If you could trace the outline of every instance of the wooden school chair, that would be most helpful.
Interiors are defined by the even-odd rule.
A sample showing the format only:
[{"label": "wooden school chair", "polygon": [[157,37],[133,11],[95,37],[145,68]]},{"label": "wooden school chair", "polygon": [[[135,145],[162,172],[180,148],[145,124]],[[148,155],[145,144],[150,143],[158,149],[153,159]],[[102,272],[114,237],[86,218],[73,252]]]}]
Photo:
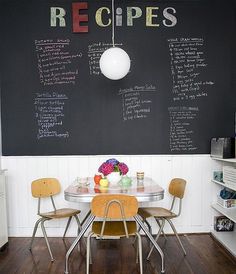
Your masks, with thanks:
[{"label": "wooden school chair", "polygon": [[95,234],[98,237],[102,238],[105,236],[125,237],[129,238],[129,236],[137,235],[138,241],[138,245],[136,263],[139,257],[140,269],[140,273],[143,274],[142,255],[142,242],[141,237],[137,230],[136,222],[132,218],[137,215],[138,207],[138,202],[136,197],[123,194],[99,194],[92,199],[91,206],[91,214],[101,219],[98,221],[94,221],[92,225],[92,230],[89,232],[87,240],[87,262],[86,273],[89,274],[89,264],[92,263],[91,259],[91,255],[90,246],[91,236]]},{"label": "wooden school chair", "polygon": [[[185,190],[186,182],[184,179],[179,178],[176,178],[172,179],[169,185],[169,193],[173,196],[171,205],[170,209],[168,209],[160,207],[151,207],[139,208],[138,213],[143,218],[144,222],[148,223],[147,219],[153,216],[159,226],[159,230],[155,238],[156,242],[162,232],[165,236],[164,232],[163,228],[164,230],[165,221],[167,221],[170,225],[174,233],[177,238],[178,242],[184,253],[186,256],[186,252],[182,243],[179,237],[175,227],[171,219],[173,219],[179,216],[180,216],[182,207],[182,198],[183,200]],[[178,199],[178,202],[179,200],[177,213],[174,212],[175,204]],[[152,246],[149,253],[147,257],[147,259],[149,259],[154,247],[155,246]],[[150,224],[148,224],[148,227],[150,227]]]},{"label": "wooden school chair", "polygon": [[[59,181],[55,178],[42,178],[33,181],[31,185],[31,191],[33,197],[38,198],[38,214],[41,218],[36,221],[34,228],[33,233],[31,240],[29,249],[31,250],[32,246],[39,223],[40,224],[46,243],[51,259],[51,261],[55,261],[54,260],[49,243],[44,225],[45,221],[48,221],[54,219],[69,218],[64,232],[63,239],[65,236],[73,216],[76,220],[78,225],[78,232],[80,231],[81,225],[77,215],[82,211],[75,209],[69,208],[65,208],[57,209],[54,201],[53,196],[61,192],[61,187]],[[41,213],[40,209],[41,203],[41,198],[50,198],[52,203],[53,211]]]}]

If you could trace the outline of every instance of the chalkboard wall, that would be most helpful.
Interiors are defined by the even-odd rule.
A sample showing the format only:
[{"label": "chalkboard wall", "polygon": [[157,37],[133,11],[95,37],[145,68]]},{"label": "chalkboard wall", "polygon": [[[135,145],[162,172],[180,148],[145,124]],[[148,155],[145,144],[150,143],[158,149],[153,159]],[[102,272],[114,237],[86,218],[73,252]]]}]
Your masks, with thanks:
[{"label": "chalkboard wall", "polygon": [[234,114],[236,109],[235,78],[235,1],[175,1],[128,1],[115,0],[115,43],[129,54],[131,61],[131,70],[123,80],[113,81],[106,78],[101,74],[99,67],[99,59],[103,51],[111,46],[111,25],[107,26],[111,18],[111,1],[75,1],[65,0],[43,1],[30,1],[2,0],[0,4],[1,43],[0,43],[2,146],[3,155],[84,155],[107,154],[193,154],[210,152],[210,138],[216,137],[234,136]]}]

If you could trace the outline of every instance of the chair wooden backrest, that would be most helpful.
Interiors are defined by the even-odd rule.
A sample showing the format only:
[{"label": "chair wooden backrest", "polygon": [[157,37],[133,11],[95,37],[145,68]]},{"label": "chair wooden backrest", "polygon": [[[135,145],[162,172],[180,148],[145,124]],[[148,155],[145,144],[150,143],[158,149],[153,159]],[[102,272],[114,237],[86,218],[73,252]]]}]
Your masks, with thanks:
[{"label": "chair wooden backrest", "polygon": [[32,196],[36,198],[38,198],[38,215],[40,215],[40,210],[41,202],[40,204],[41,198],[43,198],[50,197],[51,199],[52,205],[54,209],[54,211],[56,211],[56,207],[53,199],[53,195],[60,193],[61,189],[61,187],[59,181],[55,178],[39,178],[41,179],[34,180],[31,184],[31,188]]},{"label": "chair wooden backrest", "polygon": [[180,178],[176,178],[172,179],[169,185],[169,192],[172,196],[173,194],[173,198],[170,210],[171,212],[174,208],[174,206],[176,198],[178,198],[180,199],[179,202],[178,212],[176,216],[176,217],[180,216],[182,208],[182,199],[184,196],[186,184],[186,181],[184,179]]},{"label": "chair wooden backrest", "polygon": [[138,202],[136,198],[136,197],[128,195],[122,194],[106,194],[102,195],[102,194],[94,197],[91,204],[91,213],[95,216],[103,219],[100,235],[101,237],[103,236],[107,220],[108,219],[120,219],[123,221],[124,229],[127,239],[129,236],[126,220],[128,218],[134,217],[137,214],[138,210]]},{"label": "chair wooden backrest", "polygon": [[[106,217],[108,218],[115,219],[130,218],[136,215],[138,210],[138,202],[136,198],[136,197],[128,195],[122,194],[101,194],[94,197],[91,204],[91,213],[97,217],[103,218]],[[122,212],[121,208],[123,208],[124,216],[122,216]]]},{"label": "chair wooden backrest", "polygon": [[169,185],[169,193],[172,195],[181,199],[183,198],[185,190],[186,182],[184,179],[179,178],[175,178],[173,179],[172,179]]},{"label": "chair wooden backrest", "polygon": [[59,181],[55,178],[39,178],[41,179],[34,180],[31,185],[31,188],[32,196],[36,198],[43,197],[41,198],[48,197],[60,193],[61,189],[61,187]]}]

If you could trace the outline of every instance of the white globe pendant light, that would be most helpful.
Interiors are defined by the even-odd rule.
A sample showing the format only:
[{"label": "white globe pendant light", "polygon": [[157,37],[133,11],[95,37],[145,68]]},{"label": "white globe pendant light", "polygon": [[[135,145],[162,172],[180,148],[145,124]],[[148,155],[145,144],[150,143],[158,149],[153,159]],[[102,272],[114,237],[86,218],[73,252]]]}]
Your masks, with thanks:
[{"label": "white globe pendant light", "polygon": [[100,68],[103,75],[108,78],[112,80],[117,80],[121,79],[127,75],[129,71],[131,62],[128,54],[122,49],[118,47],[115,47],[114,36],[115,36],[114,31],[114,0],[112,0],[112,47],[104,51],[99,61]]},{"label": "white globe pendant light", "polygon": [[101,71],[103,75],[112,80],[117,80],[121,79],[126,76],[129,71],[130,67],[130,59],[127,53],[122,49],[118,47],[112,47],[103,52],[99,62]]}]

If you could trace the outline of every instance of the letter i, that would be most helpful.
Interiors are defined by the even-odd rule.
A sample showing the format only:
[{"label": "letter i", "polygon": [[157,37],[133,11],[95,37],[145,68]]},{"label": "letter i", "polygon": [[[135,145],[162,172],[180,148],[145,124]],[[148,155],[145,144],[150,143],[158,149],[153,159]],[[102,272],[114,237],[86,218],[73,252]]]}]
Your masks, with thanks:
[{"label": "letter i", "polygon": [[122,26],[122,8],[119,8],[119,6],[116,10],[116,26]]}]

